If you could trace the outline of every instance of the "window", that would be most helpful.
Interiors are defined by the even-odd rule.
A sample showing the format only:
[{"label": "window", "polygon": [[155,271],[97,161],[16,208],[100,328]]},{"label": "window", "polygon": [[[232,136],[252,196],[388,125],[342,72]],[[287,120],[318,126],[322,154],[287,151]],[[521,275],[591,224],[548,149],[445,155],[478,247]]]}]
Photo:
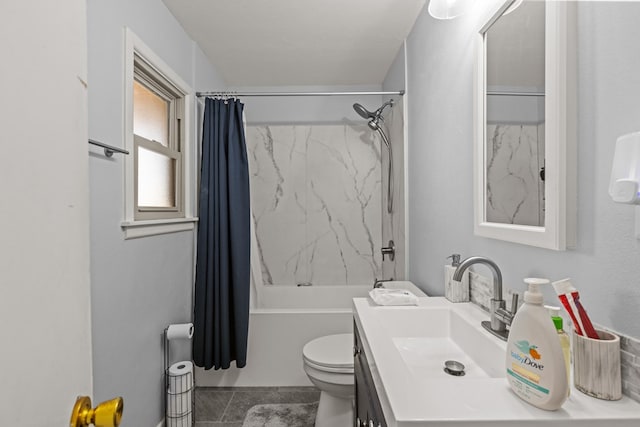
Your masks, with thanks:
[{"label": "window", "polygon": [[134,160],[135,164],[134,175],[134,219],[184,218],[183,202],[184,192],[182,188],[182,164],[181,141],[183,121],[184,99],[178,90],[169,82],[153,70],[136,55],[134,59],[133,108]]},{"label": "window", "polygon": [[193,101],[192,91],[172,70],[128,29],[126,33],[125,72],[125,137],[126,145],[131,154],[125,159],[125,219],[122,225],[126,238],[132,238],[192,229],[197,218],[193,218],[191,189],[195,188],[193,160],[194,144],[190,141],[191,105]]}]

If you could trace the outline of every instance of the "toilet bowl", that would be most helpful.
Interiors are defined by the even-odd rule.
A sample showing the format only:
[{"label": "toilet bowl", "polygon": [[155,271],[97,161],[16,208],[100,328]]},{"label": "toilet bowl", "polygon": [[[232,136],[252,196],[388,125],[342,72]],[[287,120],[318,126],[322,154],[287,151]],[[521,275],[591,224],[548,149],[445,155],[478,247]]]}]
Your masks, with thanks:
[{"label": "toilet bowl", "polygon": [[354,385],[353,340],[352,334],[338,334],[317,338],[307,343],[303,349],[303,356],[304,370],[311,381],[321,392],[318,410],[316,417],[315,427],[348,427],[353,425],[354,411],[353,413]]}]

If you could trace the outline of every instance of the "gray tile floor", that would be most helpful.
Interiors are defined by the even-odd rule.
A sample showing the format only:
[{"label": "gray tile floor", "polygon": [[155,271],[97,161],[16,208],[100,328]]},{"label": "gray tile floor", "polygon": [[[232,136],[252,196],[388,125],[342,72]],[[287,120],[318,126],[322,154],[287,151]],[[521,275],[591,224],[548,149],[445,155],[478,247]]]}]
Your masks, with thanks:
[{"label": "gray tile floor", "polygon": [[241,427],[247,411],[255,405],[263,404],[302,403],[311,403],[319,401],[320,393],[316,388],[311,387],[195,387],[195,415],[196,427]]}]

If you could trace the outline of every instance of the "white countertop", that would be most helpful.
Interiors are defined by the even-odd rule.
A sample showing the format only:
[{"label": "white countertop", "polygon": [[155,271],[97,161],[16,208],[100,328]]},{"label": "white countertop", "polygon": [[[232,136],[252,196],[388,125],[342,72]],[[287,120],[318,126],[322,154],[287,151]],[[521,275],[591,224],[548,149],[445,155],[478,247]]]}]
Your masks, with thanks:
[{"label": "white countertop", "polygon": [[[535,407],[523,401],[513,393],[504,377],[492,378],[455,377],[444,375],[436,377],[418,375],[407,368],[380,316],[381,310],[421,310],[425,308],[453,309],[460,317],[479,328],[491,340],[480,345],[499,346],[484,350],[488,353],[503,355],[507,344],[480,328],[480,322],[489,318],[488,314],[472,303],[453,304],[441,297],[419,298],[419,306],[391,307],[377,306],[370,298],[357,298],[353,300],[355,317],[382,405],[389,426],[444,426],[449,427],[466,426],[471,422],[476,426],[516,425],[537,426],[604,426],[608,427],[629,426],[640,427],[640,404],[624,396],[620,401],[605,401],[590,397],[572,387],[570,396],[559,411],[546,411]],[[405,336],[411,336],[411,330],[422,325],[407,325]],[[504,365],[504,357],[499,361]]]}]

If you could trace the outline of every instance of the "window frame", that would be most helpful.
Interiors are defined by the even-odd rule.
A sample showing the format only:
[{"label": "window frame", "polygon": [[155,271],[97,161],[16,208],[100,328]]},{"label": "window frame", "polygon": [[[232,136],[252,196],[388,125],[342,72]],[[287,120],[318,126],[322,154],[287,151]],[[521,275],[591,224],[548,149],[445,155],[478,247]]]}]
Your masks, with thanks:
[{"label": "window frame", "polygon": [[[168,140],[166,146],[159,142],[148,139],[134,133],[134,219],[139,220],[146,220],[176,218],[184,218],[184,193],[183,189],[182,164],[183,159],[181,150],[184,127],[184,95],[168,81],[157,73],[138,55],[134,54],[134,80],[164,100],[168,102]],[[143,148],[151,152],[165,156],[175,161],[174,182],[174,206],[170,207],[150,206],[140,206],[138,203],[139,149]]]},{"label": "window frame", "polygon": [[[124,102],[124,136],[125,146],[131,155],[125,157],[124,168],[124,219],[121,224],[125,239],[189,230],[193,230],[197,219],[194,215],[193,192],[196,187],[195,176],[195,144],[193,140],[194,106],[195,98],[192,88],[129,29],[125,27]],[[138,147],[142,147],[154,152],[176,159],[175,189],[176,193],[176,207],[137,207],[137,165]],[[134,79],[168,100],[175,96],[176,100],[170,108],[170,114],[180,123],[176,126],[170,125],[169,131],[170,137],[169,147],[133,134],[133,95]]]}]

